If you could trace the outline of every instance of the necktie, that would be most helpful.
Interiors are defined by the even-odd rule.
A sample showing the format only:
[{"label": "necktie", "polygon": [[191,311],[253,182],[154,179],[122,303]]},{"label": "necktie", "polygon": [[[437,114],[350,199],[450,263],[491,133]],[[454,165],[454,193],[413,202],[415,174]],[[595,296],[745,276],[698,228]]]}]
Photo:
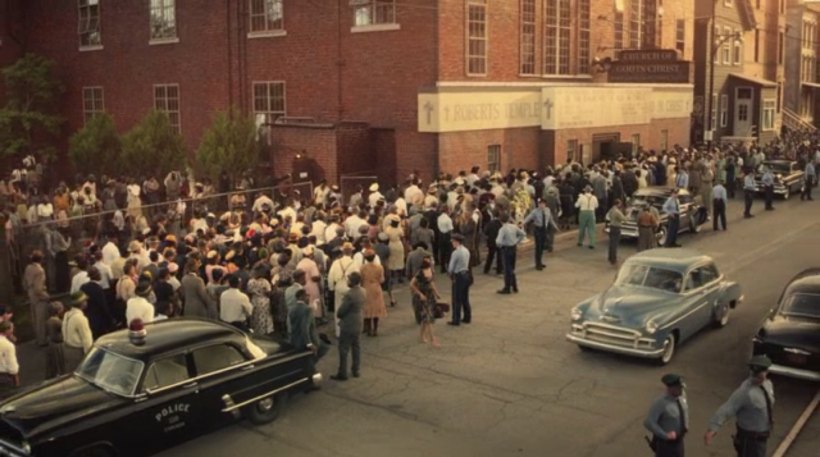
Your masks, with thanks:
[{"label": "necktie", "polygon": [[547,221],[545,208],[541,210],[542,216],[542,228],[545,229],[547,228]]},{"label": "necktie", "polygon": [[680,424],[679,436],[681,437],[687,432],[685,412],[679,397],[676,401],[676,404],[679,412]]},{"label": "necktie", "polygon": [[766,403],[767,416],[767,420],[769,428],[769,432],[771,432],[773,428],[773,424],[772,405],[768,392],[762,384],[759,386],[763,393],[764,398]]}]

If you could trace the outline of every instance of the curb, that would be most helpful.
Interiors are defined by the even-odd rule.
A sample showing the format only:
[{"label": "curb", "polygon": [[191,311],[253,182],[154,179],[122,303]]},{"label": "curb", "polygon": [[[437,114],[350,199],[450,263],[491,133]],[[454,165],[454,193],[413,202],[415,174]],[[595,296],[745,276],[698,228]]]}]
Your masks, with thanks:
[{"label": "curb", "polygon": [[792,427],[789,432],[772,455],[772,457],[784,457],[795,440],[817,408],[820,403],[820,390],[818,390],[813,399],[800,416]]}]

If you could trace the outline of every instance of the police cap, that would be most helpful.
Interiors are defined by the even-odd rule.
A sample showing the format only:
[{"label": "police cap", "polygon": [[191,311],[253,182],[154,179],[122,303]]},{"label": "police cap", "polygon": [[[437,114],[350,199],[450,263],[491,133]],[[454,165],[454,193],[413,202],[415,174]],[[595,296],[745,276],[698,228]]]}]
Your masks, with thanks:
[{"label": "police cap", "polygon": [[766,371],[772,366],[772,362],[768,356],[764,355],[754,355],[750,360],[748,364],[751,369],[756,372]]},{"label": "police cap", "polygon": [[680,386],[684,386],[683,377],[677,374],[670,373],[665,375],[661,378],[661,382],[668,387]]}]

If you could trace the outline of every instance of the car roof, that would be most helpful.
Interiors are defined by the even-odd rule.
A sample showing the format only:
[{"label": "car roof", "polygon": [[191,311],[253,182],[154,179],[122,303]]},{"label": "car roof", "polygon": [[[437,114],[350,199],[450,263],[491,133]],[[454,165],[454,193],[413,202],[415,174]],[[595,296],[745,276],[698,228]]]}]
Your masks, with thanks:
[{"label": "car roof", "polygon": [[626,261],[660,266],[684,273],[694,264],[704,262],[713,262],[712,258],[691,249],[679,249],[657,248],[640,252],[631,257]]},{"label": "car roof", "polygon": [[794,163],[794,161],[785,159],[774,159],[770,160],[766,160],[762,162],[765,164],[789,164]]},{"label": "car roof", "polygon": [[789,281],[783,293],[793,293],[797,292],[808,293],[820,293],[820,268],[809,268],[799,273]]},{"label": "car roof", "polygon": [[138,345],[131,342],[128,329],[110,333],[98,339],[95,345],[127,357],[143,360],[181,348],[195,346],[203,343],[244,339],[244,334],[236,328],[220,322],[196,318],[185,317],[168,319],[145,325],[146,335],[144,344]]},{"label": "car roof", "polygon": [[[632,196],[652,196],[669,197],[671,193],[674,188],[665,186],[654,186],[638,189]],[[678,196],[685,196],[690,194],[688,190],[682,189],[678,189]]]}]

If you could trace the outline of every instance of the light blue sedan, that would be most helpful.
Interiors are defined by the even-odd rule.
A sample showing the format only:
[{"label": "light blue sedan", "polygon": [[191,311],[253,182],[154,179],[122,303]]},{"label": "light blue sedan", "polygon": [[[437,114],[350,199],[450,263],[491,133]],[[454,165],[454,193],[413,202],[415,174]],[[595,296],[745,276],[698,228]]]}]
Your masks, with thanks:
[{"label": "light blue sedan", "polygon": [[614,283],[605,291],[578,304],[571,311],[571,328],[566,338],[583,349],[596,349],[657,360],[662,365],[671,361],[679,344],[707,326],[723,327],[728,324],[730,312],[743,298],[738,284],[725,278],[711,257],[686,249],[653,249],[632,256],[623,264]]}]

